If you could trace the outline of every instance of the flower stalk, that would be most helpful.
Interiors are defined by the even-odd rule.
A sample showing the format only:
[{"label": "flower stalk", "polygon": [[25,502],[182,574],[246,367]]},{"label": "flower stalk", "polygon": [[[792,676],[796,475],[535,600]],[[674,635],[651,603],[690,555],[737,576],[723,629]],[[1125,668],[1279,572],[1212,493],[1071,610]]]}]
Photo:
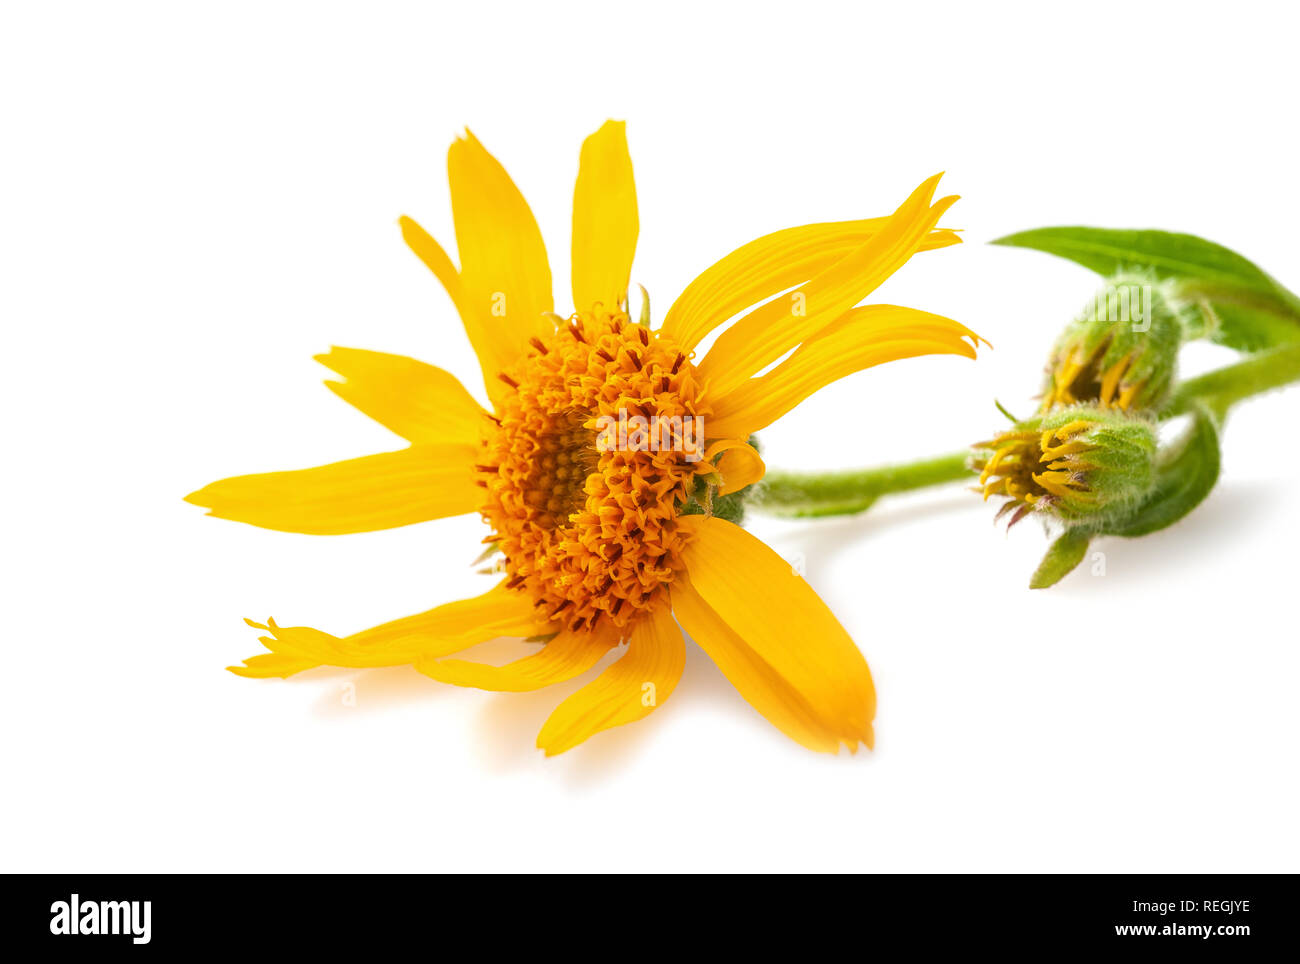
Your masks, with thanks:
[{"label": "flower stalk", "polygon": [[1300,343],[1282,346],[1264,351],[1236,363],[1184,381],[1177,387],[1169,403],[1161,413],[1163,419],[1187,413],[1197,402],[1206,404],[1222,417],[1230,407],[1245,399],[1277,389],[1300,380]]},{"label": "flower stalk", "polygon": [[853,514],[866,510],[881,496],[970,478],[969,450],[961,450],[944,455],[905,464],[862,469],[816,473],[770,471],[748,504],[771,514],[799,517],[812,517]]},{"label": "flower stalk", "polygon": [[[901,464],[846,471],[820,472],[769,471],[763,484],[748,503],[751,508],[774,515],[803,518],[858,514],[869,508],[882,496],[950,483],[971,481],[970,450],[963,450]],[[1180,383],[1159,416],[1163,420],[1186,414],[1199,405],[1205,405],[1221,419],[1233,405],[1250,398],[1300,381],[1300,343],[1274,348]]]}]

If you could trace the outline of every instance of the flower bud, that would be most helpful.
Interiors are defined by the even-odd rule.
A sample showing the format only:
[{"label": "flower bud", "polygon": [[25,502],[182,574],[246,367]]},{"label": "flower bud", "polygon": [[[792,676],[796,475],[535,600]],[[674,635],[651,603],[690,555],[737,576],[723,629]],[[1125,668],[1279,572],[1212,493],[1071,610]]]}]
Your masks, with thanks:
[{"label": "flower bud", "polygon": [[1126,515],[1151,491],[1155,478],[1156,432],[1151,421],[1094,405],[1073,405],[1017,423],[1012,429],[976,446],[971,465],[986,500],[995,495],[1007,498],[997,517],[1012,513],[1011,526],[1033,511],[1046,512],[1070,528],[1081,526],[1099,528],[1109,521]]},{"label": "flower bud", "polygon": [[1046,413],[1057,407],[1092,402],[1101,408],[1125,411],[1155,411],[1168,399],[1173,383],[1178,351],[1188,332],[1182,311],[1170,296],[1166,285],[1146,275],[1129,273],[1112,276],[1081,314],[1065,328],[1051,353],[1040,411]]}]

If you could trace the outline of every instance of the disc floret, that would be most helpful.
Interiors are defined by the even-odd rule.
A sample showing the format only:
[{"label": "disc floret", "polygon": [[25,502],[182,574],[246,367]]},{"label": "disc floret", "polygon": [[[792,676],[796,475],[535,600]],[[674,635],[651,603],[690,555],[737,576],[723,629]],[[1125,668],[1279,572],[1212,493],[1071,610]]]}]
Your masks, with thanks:
[{"label": "disc floret", "polygon": [[687,446],[633,447],[602,442],[602,430],[611,420],[704,418],[708,413],[696,373],[685,352],[641,323],[632,323],[625,312],[597,310],[562,321],[552,338],[535,338],[528,354],[501,377],[510,388],[497,408],[477,470],[487,496],[481,513],[494,531],[488,538],[502,552],[509,587],[535,596],[535,604],[561,627],[581,632],[604,624],[622,628],[656,603],[684,566],[680,557],[686,535],[675,522],[692,491],[695,476],[706,465]]}]

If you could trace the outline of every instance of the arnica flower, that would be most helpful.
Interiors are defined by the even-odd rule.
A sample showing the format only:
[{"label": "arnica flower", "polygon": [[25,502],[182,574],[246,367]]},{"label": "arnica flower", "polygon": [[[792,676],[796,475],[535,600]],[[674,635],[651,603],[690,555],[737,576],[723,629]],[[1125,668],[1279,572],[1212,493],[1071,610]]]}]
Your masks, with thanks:
[{"label": "arnica flower", "polygon": [[[952,320],[904,307],[858,304],[915,253],[959,241],[936,224],[956,198],[933,199],[938,177],[927,180],[889,217],[801,226],[759,238],[720,260],[686,288],[657,327],[629,317],[627,291],[638,227],[637,203],[623,123],[608,122],[582,145],[572,225],[572,315],[553,314],[552,281],[542,237],[527,204],[500,164],[469,134],[453,143],[447,158],[460,267],[415,221],[401,219],[402,237],[448,292],[478,356],[492,410],[484,411],[450,373],[407,357],[338,347],[318,359],[342,377],[330,389],[410,443],[401,449],[314,468],[225,479],[187,497],[216,516],[285,531],[332,535],[375,530],[478,512],[492,531],[484,540],[503,579],[488,592],[341,638],[312,628],[254,623],[267,650],[231,670],[247,677],[283,677],[319,666],[371,667],[409,664],[437,681],[498,691],[527,691],[575,678],[617,652],[599,676],[559,704],[536,740],[548,755],[565,751],[604,729],[643,718],[670,696],[684,667],[683,629],[695,639],[754,708],[801,745],[827,752],[873,742],[874,689],[865,659],[826,606],[779,555],[741,528],[709,512],[710,496],[726,496],[761,480],[765,466],[747,439],[823,386],[852,372],[903,357],[949,352],[974,358],[974,334]],[[520,637],[538,645],[534,653],[500,667],[448,656],[497,637]],[[649,444],[634,444],[618,424],[650,424]],[[707,335],[744,311],[699,360],[695,349]]]},{"label": "arnica flower", "polygon": [[1032,511],[1045,512],[1068,527],[1097,525],[1125,514],[1149,494],[1155,479],[1156,434],[1152,422],[1094,405],[1074,405],[1017,423],[1011,430],[976,445],[972,468],[979,473],[979,485],[986,501],[992,496],[1006,497],[997,518],[1012,514],[1008,525],[1014,525]]},{"label": "arnica flower", "polygon": [[1102,408],[1129,411],[1156,411],[1168,398],[1174,381],[1177,355],[1187,333],[1183,315],[1161,282],[1141,273],[1123,273],[1110,277],[1083,312],[1063,331],[1051,353],[1040,411],[1091,401]]}]

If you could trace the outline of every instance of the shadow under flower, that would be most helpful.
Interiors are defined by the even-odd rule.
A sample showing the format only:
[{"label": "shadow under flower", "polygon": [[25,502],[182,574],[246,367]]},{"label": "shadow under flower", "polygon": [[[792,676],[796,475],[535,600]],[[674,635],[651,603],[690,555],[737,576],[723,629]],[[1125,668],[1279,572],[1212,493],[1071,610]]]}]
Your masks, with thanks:
[{"label": "shadow under flower", "polygon": [[[583,744],[549,761],[571,785],[584,785],[606,780],[643,754],[656,729],[673,717],[721,712],[745,719],[756,730],[769,730],[774,743],[802,753],[749,706],[708,657],[688,636],[684,676],[669,702],[647,718],[595,734]],[[1114,565],[1122,560],[1123,578],[1139,584],[1169,581],[1180,558],[1221,551],[1228,541],[1260,528],[1287,493],[1282,483],[1257,481],[1223,485],[1186,519],[1166,530],[1136,539],[1107,538],[1096,541]],[[485,703],[478,718],[476,752],[487,767],[500,771],[518,768],[542,757],[535,744],[536,734],[559,703],[596,677],[618,655],[613,653],[586,674],[566,683],[524,693],[479,693]],[[323,690],[313,709],[315,715],[335,718],[359,712],[376,712],[433,698],[448,688],[405,666],[373,669],[317,668],[290,678],[288,684],[319,686]],[[978,513],[979,502],[965,491],[951,491],[938,498],[913,499],[901,505],[878,505],[859,516],[813,520],[784,520],[783,542],[823,561],[886,529],[960,511]],[[500,638],[474,647],[455,657],[500,664],[534,652],[537,644]],[[1079,597],[1104,590],[1106,580],[1086,579],[1076,572],[1050,591]]]},{"label": "shadow under flower", "polygon": [[434,697],[439,688],[438,684],[419,673],[411,665],[366,669],[351,669],[326,677],[315,677],[319,682],[324,683],[323,691],[312,712],[317,716],[336,717],[363,712],[370,713],[426,700]]},{"label": "shadow under flower", "polygon": [[1245,541],[1248,533],[1261,529],[1267,519],[1289,494],[1283,483],[1252,481],[1217,487],[1204,502],[1185,518],[1166,529],[1136,538],[1101,537],[1093,542],[1082,564],[1056,587],[1045,591],[1082,596],[1105,590],[1106,579],[1088,579],[1090,558],[1093,552],[1104,552],[1112,576],[1118,579],[1117,568],[1122,567],[1122,578],[1136,585],[1164,584],[1177,577],[1178,560],[1218,553],[1235,541]]},{"label": "shadow under flower", "polygon": [[873,506],[859,515],[806,519],[782,520],[787,527],[782,533],[783,540],[800,548],[811,558],[828,559],[886,529],[965,510],[976,514],[980,508],[979,499],[974,494],[955,488],[942,496],[910,500],[899,505],[887,501]]},{"label": "shadow under flower", "polygon": [[[525,693],[488,693],[478,721],[477,749],[480,759],[493,769],[502,771],[525,765],[540,758],[543,752],[535,744],[537,735],[548,717],[563,700],[596,678],[618,656],[614,653],[602,660],[596,667],[574,680]],[[597,733],[582,744],[552,759],[551,763],[564,771],[572,781],[585,782],[606,777],[634,757],[655,714],[647,719]]]},{"label": "shadow under flower", "polygon": [[[687,637],[684,674],[668,702],[641,720],[599,732],[580,745],[547,761],[571,786],[583,786],[607,780],[638,759],[655,738],[657,728],[669,725],[671,720],[706,715],[701,711],[731,713],[761,733],[768,732],[777,748],[787,747],[796,754],[805,752],[784,737],[748,705],[703,650]],[[554,708],[568,696],[595,678],[614,657],[609,657],[595,668],[576,680],[529,693],[488,694],[478,722],[480,758],[493,769],[504,771],[537,761],[542,752],[535,747],[536,735]]]}]

